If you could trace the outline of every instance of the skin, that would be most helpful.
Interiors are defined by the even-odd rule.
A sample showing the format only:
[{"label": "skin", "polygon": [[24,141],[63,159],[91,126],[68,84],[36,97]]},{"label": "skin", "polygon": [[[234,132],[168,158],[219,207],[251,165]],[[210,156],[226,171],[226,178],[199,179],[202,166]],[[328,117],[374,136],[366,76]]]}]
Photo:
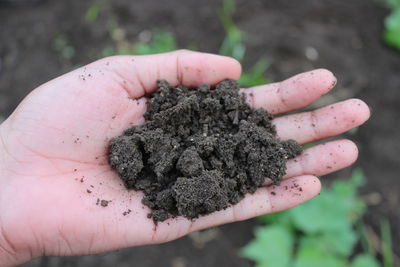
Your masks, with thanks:
[{"label": "skin", "polygon": [[[182,218],[170,219],[155,226],[152,220],[146,217],[149,209],[141,204],[142,192],[126,191],[116,173],[107,164],[107,147],[110,139],[121,134],[123,130],[134,124],[144,123],[142,116],[146,109],[146,94],[154,92],[157,79],[165,79],[172,85],[182,84],[192,86],[204,83],[215,84],[226,78],[239,79],[241,71],[241,65],[234,59],[215,55],[181,50],[170,53],[146,56],[122,56],[105,58],[61,76],[33,90],[20,104],[14,112],[0,127],[0,266],[12,266],[43,255],[84,255],[104,252],[127,247],[167,242],[201,229],[289,209],[311,199],[320,192],[320,183],[315,175],[324,175],[348,166],[356,160],[358,151],[354,143],[348,140],[331,141],[305,150],[299,157],[288,162],[286,176],[280,187],[266,186],[249,195],[235,206],[192,221]],[[267,109],[278,116],[274,121],[280,139],[294,139],[303,144],[338,135],[365,122],[371,114],[365,103],[357,99],[350,99],[312,112],[284,114],[308,105],[331,90],[337,82],[331,71],[320,69],[298,75],[282,82],[244,89],[249,103],[254,107]],[[303,191],[295,194],[283,188],[295,184],[301,185]],[[107,207],[96,205],[97,199],[110,201]],[[130,209],[130,214],[122,214]]]}]

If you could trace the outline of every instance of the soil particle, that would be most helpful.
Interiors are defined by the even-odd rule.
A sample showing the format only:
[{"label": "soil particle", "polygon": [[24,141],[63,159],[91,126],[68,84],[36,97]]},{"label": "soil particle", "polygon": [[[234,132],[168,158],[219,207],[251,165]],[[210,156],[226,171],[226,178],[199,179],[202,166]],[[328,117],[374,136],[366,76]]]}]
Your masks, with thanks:
[{"label": "soil particle", "polygon": [[123,212],[123,214],[122,212],[123,216],[126,216],[131,213],[131,211],[129,208],[128,210]]},{"label": "soil particle", "polygon": [[101,206],[103,207],[107,207],[110,201],[105,200],[101,200],[100,203]]},{"label": "soil particle", "polygon": [[165,81],[158,81],[158,89],[148,102],[148,110],[144,116],[147,121],[145,124],[127,129],[123,135],[112,140],[110,144],[109,163],[116,170],[128,189],[141,190],[146,194],[141,202],[153,210],[148,216],[156,222],[180,215],[190,219],[226,208],[230,205],[238,203],[248,192],[252,193],[264,184],[265,178],[269,178],[277,185],[285,174],[287,160],[300,154],[302,149],[294,140],[280,141],[275,137],[276,131],[271,122],[273,116],[263,109],[254,109],[245,103],[244,97],[239,95],[239,86],[234,80],[225,80],[212,89],[209,85],[202,85],[197,88],[187,88],[181,85],[174,88]]}]

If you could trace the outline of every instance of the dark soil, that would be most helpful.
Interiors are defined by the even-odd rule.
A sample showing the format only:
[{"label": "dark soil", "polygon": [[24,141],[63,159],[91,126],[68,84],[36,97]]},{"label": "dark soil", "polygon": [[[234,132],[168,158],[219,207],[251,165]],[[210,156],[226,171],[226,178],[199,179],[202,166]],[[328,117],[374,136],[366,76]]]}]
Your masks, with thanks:
[{"label": "dark soil", "polygon": [[240,97],[238,84],[232,80],[225,80],[212,89],[208,84],[190,89],[180,85],[173,89],[166,81],[158,81],[158,91],[151,97],[148,110],[144,115],[147,121],[144,125],[135,126],[125,131],[124,135],[111,140],[109,161],[112,167],[116,169],[128,189],[141,190],[146,194],[142,202],[153,210],[149,215],[156,221],[163,221],[169,218],[181,215],[190,219],[224,209],[239,202],[247,192],[253,193],[265,183],[267,177],[278,185],[285,173],[287,160],[301,154],[301,147],[294,141],[281,141],[277,139],[275,129],[271,123],[273,116],[263,109],[253,109],[245,102],[244,95]]}]

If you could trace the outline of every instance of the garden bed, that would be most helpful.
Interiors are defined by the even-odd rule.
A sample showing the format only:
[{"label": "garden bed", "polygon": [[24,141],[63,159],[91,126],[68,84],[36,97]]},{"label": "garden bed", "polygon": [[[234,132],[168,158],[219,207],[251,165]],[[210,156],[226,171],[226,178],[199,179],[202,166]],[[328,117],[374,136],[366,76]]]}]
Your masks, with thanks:
[{"label": "garden bed", "polygon": [[[296,73],[319,67],[329,68],[338,78],[337,90],[320,101],[317,106],[350,97],[358,97],[364,100],[372,107],[372,119],[356,133],[350,137],[360,145],[360,159],[358,163],[363,169],[368,179],[367,185],[363,189],[363,193],[371,204],[365,220],[377,232],[382,218],[389,218],[392,226],[394,251],[399,251],[400,237],[400,215],[398,211],[400,181],[398,175],[400,160],[396,152],[400,150],[398,119],[400,99],[400,52],[388,48],[381,40],[383,20],[387,13],[380,2],[371,0],[337,1],[318,1],[308,0],[298,4],[290,0],[276,1],[238,1],[238,11],[235,16],[235,21],[249,36],[245,66],[251,66],[263,54],[272,63],[266,75],[269,79],[278,81]],[[0,114],[4,117],[8,116],[25,95],[36,86],[69,70],[75,66],[87,63],[99,56],[107,45],[111,45],[108,31],[110,17],[114,19],[122,30],[114,38],[133,40],[146,38],[146,30],[160,28],[175,33],[180,47],[187,47],[195,44],[197,49],[216,53],[225,34],[216,14],[217,7],[221,4],[214,1],[186,1],[184,6],[181,1],[174,0],[165,5],[152,1],[139,1],[117,0],[101,11],[95,25],[84,19],[90,3],[66,1],[43,1],[33,6],[0,7]],[[249,266],[251,262],[238,258],[237,251],[252,238],[252,229],[256,222],[246,221],[210,230],[163,245],[128,249],[106,255],[69,258],[46,258],[35,261],[25,266],[99,266],[120,265],[127,262],[140,266],[157,266],[169,264],[173,266]],[[347,177],[350,171],[346,170],[322,179],[324,183],[335,177]],[[62,57],[59,49],[66,53]]]}]

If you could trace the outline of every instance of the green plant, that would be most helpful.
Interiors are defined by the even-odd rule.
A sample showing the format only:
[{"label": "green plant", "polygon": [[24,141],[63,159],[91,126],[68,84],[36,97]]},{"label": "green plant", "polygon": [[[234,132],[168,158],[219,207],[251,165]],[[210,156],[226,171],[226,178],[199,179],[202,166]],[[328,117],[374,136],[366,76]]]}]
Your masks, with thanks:
[{"label": "green plant", "polygon": [[384,267],[392,267],[394,266],[393,259],[393,254],[392,245],[391,234],[390,225],[388,220],[384,220],[386,221],[381,222],[381,234],[382,240],[381,245],[383,260]]},{"label": "green plant", "polygon": [[[218,10],[218,14],[224,28],[226,34],[219,51],[220,54],[232,57],[236,59],[241,62],[243,62],[245,56],[246,48],[245,41],[247,38],[246,34],[237,27],[233,19],[233,15],[235,11],[235,0],[224,0],[222,7]],[[260,85],[265,84],[269,82],[265,77],[265,73],[269,66],[269,62],[262,56],[249,70],[243,72],[239,80],[239,84],[243,87],[248,87]]]},{"label": "green plant", "polygon": [[222,55],[230,56],[235,58],[239,61],[243,60],[246,48],[243,39],[244,34],[235,24],[233,19],[233,15],[235,11],[235,0],[224,0],[222,7],[218,11],[219,18],[223,25],[226,35],[220,48],[219,53]]},{"label": "green plant", "polygon": [[265,74],[268,68],[270,63],[268,62],[266,58],[262,57],[248,70],[242,73],[242,74],[239,80],[239,84],[243,87],[247,88],[250,87],[265,84],[270,82],[265,78]]},{"label": "green plant", "polygon": [[147,43],[139,43],[133,46],[133,53],[136,54],[142,55],[146,54],[150,54],[161,53],[171,51],[177,49],[177,46],[175,37],[172,33],[164,31],[156,30],[152,32],[151,40]]},{"label": "green plant", "polygon": [[172,51],[177,49],[176,38],[172,33],[160,30],[155,30],[150,33],[151,35],[150,39],[145,42],[141,42],[133,43],[126,42],[127,45],[120,47],[117,45],[109,45],[103,48],[101,55],[103,57],[118,54],[118,55],[131,54],[141,55],[162,53]]},{"label": "green plant", "polygon": [[86,12],[85,17],[85,21],[90,23],[96,21],[101,10],[101,5],[98,3],[93,3],[88,9]]},{"label": "green plant", "polygon": [[391,10],[391,13],[385,18],[384,27],[385,25],[384,35],[384,39],[386,43],[396,48],[400,49],[400,0],[387,0],[388,5]]},{"label": "green plant", "polygon": [[65,36],[61,34],[62,35],[59,35],[54,39],[53,44],[54,49],[60,53],[63,58],[68,60],[74,57],[75,53],[75,48],[70,45]]},{"label": "green plant", "polygon": [[363,184],[364,178],[361,169],[356,169],[353,173],[351,179],[347,181],[335,181],[330,189],[323,189],[320,196],[302,205],[287,211],[275,214],[262,216],[258,219],[267,224],[256,229],[255,234],[255,239],[242,249],[242,255],[256,262],[256,266],[291,267],[311,267],[315,266],[334,267],[348,266],[355,267],[372,267],[379,266],[376,259],[371,254],[365,253],[354,255],[354,248],[359,239],[359,234],[355,229],[355,224],[359,221],[365,210],[365,204],[357,195],[357,188]]},{"label": "green plant", "polygon": [[[108,29],[111,39],[115,42],[111,45],[104,47],[101,53],[102,57],[118,54],[136,54],[140,55],[160,53],[171,51],[178,48],[175,36],[169,32],[161,30],[154,30],[150,32],[150,37],[148,40],[135,43],[131,43],[123,37],[122,30],[119,25],[116,18],[111,18],[108,22]],[[235,24],[232,16],[235,10],[235,0],[224,0],[222,7],[218,11],[219,17],[223,25],[226,35],[219,50],[220,54],[233,57],[242,62],[244,59],[246,47],[244,41],[246,36]],[[242,87],[249,87],[268,83],[269,81],[265,78],[265,74],[269,66],[269,62],[262,56],[252,67],[242,73],[239,83]],[[86,14],[86,20],[92,21],[96,19],[100,9],[99,5],[92,5],[88,10]]]}]

